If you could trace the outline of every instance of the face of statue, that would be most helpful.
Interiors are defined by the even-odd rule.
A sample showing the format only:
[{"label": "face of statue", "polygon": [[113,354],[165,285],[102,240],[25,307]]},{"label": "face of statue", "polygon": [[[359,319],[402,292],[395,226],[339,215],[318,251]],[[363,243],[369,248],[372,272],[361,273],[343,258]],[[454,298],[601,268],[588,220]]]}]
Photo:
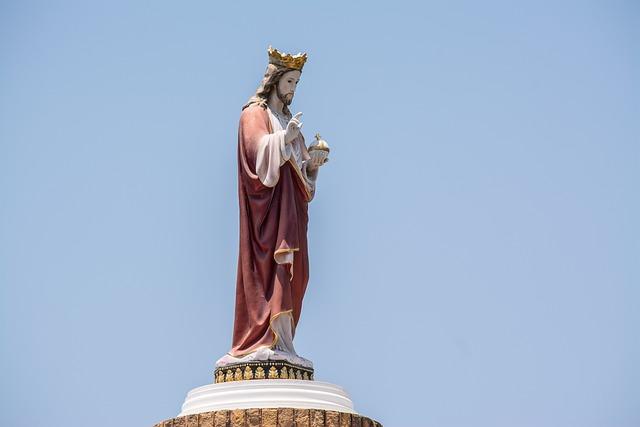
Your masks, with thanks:
[{"label": "face of statue", "polygon": [[278,82],[276,89],[278,98],[282,101],[284,105],[290,105],[292,101],[295,91],[301,75],[301,71],[293,70],[284,73]]}]

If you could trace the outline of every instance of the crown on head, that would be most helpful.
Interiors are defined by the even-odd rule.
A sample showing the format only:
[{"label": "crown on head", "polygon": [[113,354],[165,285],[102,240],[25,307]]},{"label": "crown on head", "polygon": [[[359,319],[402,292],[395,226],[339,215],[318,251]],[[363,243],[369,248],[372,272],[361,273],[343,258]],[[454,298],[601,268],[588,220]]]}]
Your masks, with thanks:
[{"label": "crown on head", "polygon": [[299,53],[295,55],[285,54],[270,46],[269,45],[268,51],[269,63],[272,64],[301,71],[307,59],[307,53]]}]

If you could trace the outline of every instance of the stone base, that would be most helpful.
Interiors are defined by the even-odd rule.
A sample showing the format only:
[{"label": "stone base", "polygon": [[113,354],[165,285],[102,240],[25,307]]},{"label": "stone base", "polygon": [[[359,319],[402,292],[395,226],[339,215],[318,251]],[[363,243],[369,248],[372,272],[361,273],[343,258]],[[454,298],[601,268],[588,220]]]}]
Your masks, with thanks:
[{"label": "stone base", "polygon": [[342,412],[313,409],[281,408],[252,408],[248,409],[226,410],[208,412],[174,418],[157,424],[153,427],[279,427],[283,426],[292,427],[383,427],[380,423],[360,415]]},{"label": "stone base", "polygon": [[252,379],[205,385],[191,390],[187,395],[180,414],[175,418],[156,424],[156,427],[324,427],[375,427],[381,424],[356,413],[352,402],[345,390],[334,384],[316,381],[287,379]]}]

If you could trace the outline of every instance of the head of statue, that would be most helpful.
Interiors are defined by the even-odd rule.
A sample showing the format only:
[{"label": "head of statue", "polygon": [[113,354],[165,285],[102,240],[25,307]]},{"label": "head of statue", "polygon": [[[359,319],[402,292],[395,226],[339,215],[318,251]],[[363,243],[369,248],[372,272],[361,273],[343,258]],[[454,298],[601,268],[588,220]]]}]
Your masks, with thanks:
[{"label": "head of statue", "polygon": [[288,108],[293,99],[297,85],[300,79],[302,68],[306,59],[306,54],[300,54],[293,56],[288,54],[284,54],[270,47],[268,52],[269,54],[269,62],[267,69],[259,86],[255,93],[243,107],[243,109],[253,104],[266,108],[270,96],[275,95],[283,103],[283,112],[288,115],[291,114]]}]

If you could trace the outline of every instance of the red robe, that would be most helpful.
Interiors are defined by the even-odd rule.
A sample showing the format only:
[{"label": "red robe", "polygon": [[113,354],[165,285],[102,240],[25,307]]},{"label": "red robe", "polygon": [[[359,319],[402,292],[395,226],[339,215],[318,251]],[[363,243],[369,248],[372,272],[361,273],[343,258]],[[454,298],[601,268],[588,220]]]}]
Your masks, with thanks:
[{"label": "red robe", "polygon": [[[274,347],[278,338],[270,327],[271,321],[280,314],[291,313],[295,327],[299,321],[303,298],[308,280],[308,259],[307,240],[308,204],[311,198],[311,194],[293,157],[280,167],[280,177],[275,187],[267,187],[259,179],[256,173],[256,155],[261,138],[272,131],[268,111],[255,104],[244,109],[240,119],[238,138],[238,178],[240,225],[240,235],[233,342],[230,354],[237,357],[250,353],[261,347]],[[275,263],[274,254],[293,251],[293,265]],[[300,145],[304,159],[309,157],[301,136],[292,142]]]}]

